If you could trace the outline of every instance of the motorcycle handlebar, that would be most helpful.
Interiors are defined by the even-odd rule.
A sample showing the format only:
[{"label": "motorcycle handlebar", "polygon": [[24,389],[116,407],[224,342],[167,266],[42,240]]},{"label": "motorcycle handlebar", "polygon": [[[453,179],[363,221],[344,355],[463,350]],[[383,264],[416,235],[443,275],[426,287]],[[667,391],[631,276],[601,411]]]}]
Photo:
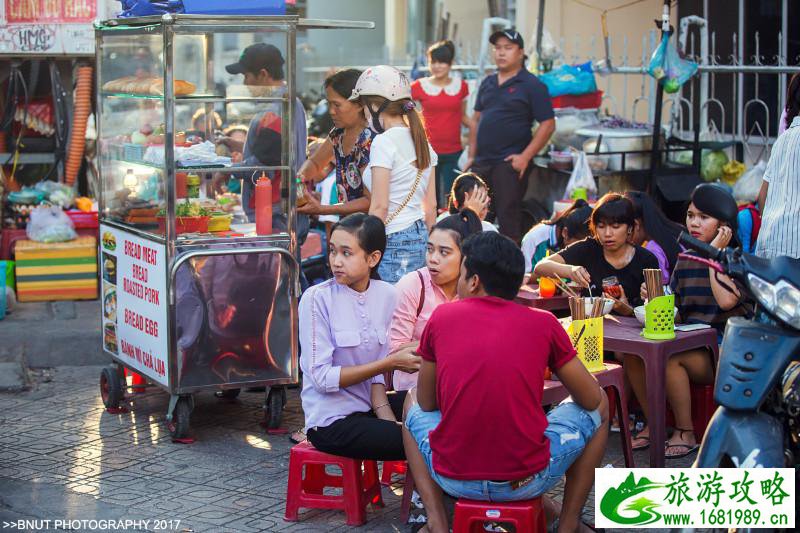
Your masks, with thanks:
[{"label": "motorcycle handlebar", "polygon": [[682,231],[678,238],[678,242],[686,247],[696,251],[702,257],[718,262],[720,262],[724,254],[724,250],[718,249],[693,237],[689,234]]}]

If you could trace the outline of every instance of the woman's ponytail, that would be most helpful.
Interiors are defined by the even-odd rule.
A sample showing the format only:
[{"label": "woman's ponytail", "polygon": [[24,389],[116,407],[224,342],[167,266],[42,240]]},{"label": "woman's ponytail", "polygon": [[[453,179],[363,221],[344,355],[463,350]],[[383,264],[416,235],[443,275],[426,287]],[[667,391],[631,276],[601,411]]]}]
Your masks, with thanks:
[{"label": "woman's ponytail", "polygon": [[423,170],[429,167],[431,162],[430,152],[427,135],[422,118],[416,108],[406,111],[416,155],[416,161],[415,165],[418,170]]}]

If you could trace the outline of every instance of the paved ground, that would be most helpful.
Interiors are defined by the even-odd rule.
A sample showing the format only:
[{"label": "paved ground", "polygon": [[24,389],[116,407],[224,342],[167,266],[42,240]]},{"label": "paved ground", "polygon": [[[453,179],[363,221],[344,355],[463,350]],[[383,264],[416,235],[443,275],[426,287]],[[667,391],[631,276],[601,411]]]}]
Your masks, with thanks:
[{"label": "paved ground", "polygon": [[[210,393],[198,394],[192,421],[195,444],[172,444],[164,424],[168,395],[156,389],[134,397],[129,414],[107,414],[99,397],[99,366],[40,368],[51,360],[60,365],[71,357],[81,365],[105,360],[99,349],[99,337],[94,330],[98,302],[82,302],[73,309],[43,304],[25,304],[0,324],[0,355],[6,354],[8,360],[21,360],[30,366],[30,391],[0,393],[0,531],[3,521],[26,519],[52,520],[127,519],[174,521],[160,524],[151,523],[147,529],[206,532],[297,531],[335,532],[348,530],[341,512],[312,510],[302,511],[300,524],[283,522],[289,443],[287,435],[268,436],[258,424],[262,418],[263,393],[244,393],[235,401],[219,400]],[[410,531],[409,526],[399,523],[401,484],[383,490],[386,508],[368,511],[368,522],[361,531]],[[302,426],[303,418],[296,389],[290,392],[284,419],[285,426],[294,429]],[[618,435],[612,434],[604,463],[623,467]],[[589,499],[583,519],[593,521],[594,498]],[[636,455],[638,465],[647,465],[646,451]],[[560,486],[549,495],[561,499]]]},{"label": "paved ground", "polygon": [[[257,425],[262,416],[263,393],[244,393],[235,401],[219,400],[207,393],[198,395],[192,422],[196,443],[188,445],[172,444],[163,424],[168,396],[158,390],[135,396],[129,413],[116,415],[105,412],[98,394],[99,367],[62,367],[50,372],[36,372],[34,390],[0,396],[0,520],[35,519],[106,519],[181,520],[177,531],[348,531],[341,513],[330,511],[304,511],[298,524],[282,522],[290,442],[285,435],[269,436]],[[364,531],[408,531],[409,527],[399,523],[400,484],[384,491],[385,509],[370,510]],[[303,424],[296,391],[291,391],[285,417],[286,425],[293,428]],[[617,438],[613,435],[605,462],[623,466]],[[593,504],[590,500],[584,518],[591,521]],[[640,465],[645,463],[644,454],[639,454]],[[551,496],[561,498],[558,488]]]}]

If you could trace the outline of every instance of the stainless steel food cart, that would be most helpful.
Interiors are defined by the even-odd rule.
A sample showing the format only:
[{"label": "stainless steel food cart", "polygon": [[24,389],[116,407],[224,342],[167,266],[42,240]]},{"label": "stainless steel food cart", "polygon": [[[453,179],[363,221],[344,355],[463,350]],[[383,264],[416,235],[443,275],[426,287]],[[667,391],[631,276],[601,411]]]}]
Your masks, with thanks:
[{"label": "stainless steel food cart", "polygon": [[[173,439],[187,439],[194,392],[212,390],[222,397],[235,397],[241,388],[265,387],[267,428],[278,428],[285,399],[284,385],[298,382],[297,312],[298,282],[295,199],[295,37],[299,28],[372,28],[372,22],[319,21],[287,16],[238,17],[224,16],[168,15],[99,22],[96,26],[99,161],[100,248],[103,348],[112,357],[112,364],[101,372],[101,395],[107,409],[120,409],[128,388],[125,369],[170,393],[166,419]],[[266,42],[279,50],[285,61],[285,82],[267,87],[248,85],[224,72],[224,64],[235,62],[243,49],[253,42]],[[264,142],[280,143],[279,158],[273,161],[236,163],[237,153],[227,153],[213,143],[221,119],[249,135],[267,128],[271,133]],[[273,233],[257,236],[254,221],[245,219],[234,190],[264,173],[279,192],[273,196]]]}]

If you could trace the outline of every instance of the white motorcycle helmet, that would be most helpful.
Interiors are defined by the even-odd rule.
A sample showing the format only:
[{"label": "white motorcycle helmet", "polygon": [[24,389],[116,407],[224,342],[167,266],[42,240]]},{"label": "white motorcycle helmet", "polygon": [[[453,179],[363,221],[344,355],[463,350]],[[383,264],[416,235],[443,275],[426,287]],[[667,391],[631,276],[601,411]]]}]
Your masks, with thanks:
[{"label": "white motorcycle helmet", "polygon": [[366,106],[365,109],[371,117],[372,129],[381,134],[384,130],[379,120],[380,114],[384,111],[390,102],[406,99],[411,99],[411,84],[408,77],[401,71],[393,67],[385,65],[379,65],[367,69],[361,74],[351,95],[348,100],[356,100],[363,96],[378,96],[387,99],[376,112]]}]

